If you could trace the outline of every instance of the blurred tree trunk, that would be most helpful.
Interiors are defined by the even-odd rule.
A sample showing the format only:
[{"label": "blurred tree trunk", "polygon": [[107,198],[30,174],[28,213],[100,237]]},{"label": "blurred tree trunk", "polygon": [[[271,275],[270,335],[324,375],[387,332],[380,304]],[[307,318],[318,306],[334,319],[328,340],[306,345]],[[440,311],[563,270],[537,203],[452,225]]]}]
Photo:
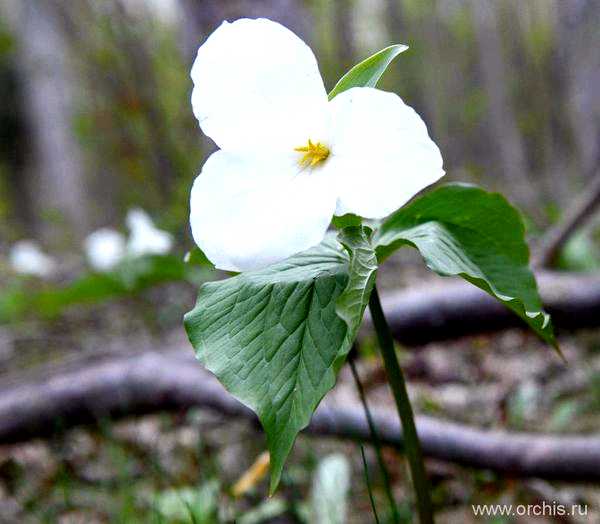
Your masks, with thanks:
[{"label": "blurred tree trunk", "polygon": [[385,0],[385,23],[391,44],[392,43],[402,42],[402,38],[406,36],[404,34],[405,30],[403,20],[402,6],[400,4],[400,0]]},{"label": "blurred tree trunk", "polygon": [[355,31],[353,25],[353,0],[348,0],[344,1],[334,1],[334,26],[339,73],[337,76],[340,77],[352,67],[356,62],[357,55],[355,37]]},{"label": "blurred tree trunk", "polygon": [[497,17],[497,3],[487,0],[471,0],[474,27],[479,49],[479,59],[482,78],[488,100],[489,125],[493,150],[489,152],[491,157],[495,157],[499,167],[498,172],[503,175],[513,197],[528,207],[530,211],[534,211],[538,202],[535,189],[529,177],[524,145],[516,122],[510,94],[509,73],[504,57]]},{"label": "blurred tree trunk", "polygon": [[10,237],[20,235],[25,231],[30,231],[33,227],[30,197],[23,172],[26,164],[27,146],[21,85],[17,71],[16,58],[12,52],[10,60],[0,60],[0,164],[6,162],[7,169],[0,172],[0,191],[7,191],[1,195],[0,208],[7,204],[4,200],[8,201],[8,214],[7,218],[9,223],[0,225],[0,236],[10,232]]},{"label": "blurred tree trunk", "polygon": [[579,169],[588,177],[592,177],[600,164],[600,14],[600,2],[596,0],[572,0],[557,3],[559,41],[557,46],[563,59],[568,92],[567,96],[568,112],[577,148],[579,152]]},{"label": "blurred tree trunk", "polygon": [[443,38],[440,32],[442,28],[442,16],[439,10],[439,3],[435,0],[427,3],[430,12],[424,15],[422,19],[423,37],[423,45],[429,63],[424,67],[423,75],[425,100],[424,100],[431,123],[431,131],[434,138],[448,137],[448,109],[444,97],[444,89],[448,84],[447,78],[445,78],[446,64],[444,63]]},{"label": "blurred tree trunk", "polygon": [[[306,41],[310,41],[310,18],[307,10],[301,0],[178,0],[183,14],[183,26],[181,46],[185,56],[191,65],[199,46],[210,33],[224,20],[232,21],[236,19],[245,17],[250,18],[265,17],[281,23],[293,31]],[[338,3],[346,4],[346,0]]]},{"label": "blurred tree trunk", "polygon": [[[306,41],[310,41],[309,35],[310,17],[304,5],[298,0],[178,0],[183,16],[183,24],[180,45],[185,58],[190,66],[195,58],[198,48],[208,36],[214,30],[225,20],[231,21],[245,17],[251,18],[264,17],[280,22],[293,31]],[[202,135],[202,149],[205,154],[205,158],[215,150],[215,146],[212,140]]]},{"label": "blurred tree trunk", "polygon": [[[72,131],[73,87],[73,78],[67,57],[67,48],[61,30],[61,24],[52,0],[20,0],[11,4],[15,14],[11,18],[19,49],[19,68],[32,154],[30,165],[31,173],[28,182],[35,213],[36,229],[42,237],[53,243],[61,242],[69,232],[79,238],[88,231],[89,219],[89,208],[81,152]],[[57,223],[66,227],[56,227]]]}]

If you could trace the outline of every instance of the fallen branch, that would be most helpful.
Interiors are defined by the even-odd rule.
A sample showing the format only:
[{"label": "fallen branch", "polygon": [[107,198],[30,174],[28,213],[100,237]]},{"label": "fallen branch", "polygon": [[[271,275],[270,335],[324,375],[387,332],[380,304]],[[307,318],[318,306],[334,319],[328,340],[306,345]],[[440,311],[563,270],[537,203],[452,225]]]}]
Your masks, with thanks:
[{"label": "fallen branch", "polygon": [[[396,339],[403,344],[413,346],[435,341],[454,339],[464,336],[495,332],[506,329],[525,325],[516,315],[481,290],[465,282],[438,280],[436,285],[425,285],[383,296],[382,300],[385,312]],[[551,315],[557,331],[569,331],[600,326],[600,275],[579,275],[570,273],[538,272],[536,276],[545,308]]]},{"label": "fallen branch", "polygon": [[[89,424],[106,417],[110,418],[168,410],[183,410],[194,407],[209,408],[229,417],[241,417],[257,422],[254,414],[226,393],[213,376],[201,368],[191,357],[190,351],[165,354],[155,352],[132,356],[113,357],[104,361],[88,363],[69,370],[55,372],[43,378],[0,390],[0,443],[13,443],[36,437],[42,437],[81,424]],[[473,467],[491,469],[507,475],[574,481],[600,481],[600,437],[556,436],[475,429],[426,417],[418,417],[417,425],[425,454],[429,457]],[[337,406],[324,401],[315,414],[307,433],[363,441],[370,440],[369,427],[360,406]],[[396,418],[391,413],[380,411],[373,414],[382,443],[398,448],[402,448],[402,435]]]},{"label": "fallen branch", "polygon": [[533,259],[533,264],[537,267],[544,267],[551,266],[558,256],[564,246],[574,233],[584,225],[596,212],[600,204],[600,170],[592,179],[590,184],[567,211],[563,219],[554,227],[549,230],[541,239],[539,243],[539,247]]}]

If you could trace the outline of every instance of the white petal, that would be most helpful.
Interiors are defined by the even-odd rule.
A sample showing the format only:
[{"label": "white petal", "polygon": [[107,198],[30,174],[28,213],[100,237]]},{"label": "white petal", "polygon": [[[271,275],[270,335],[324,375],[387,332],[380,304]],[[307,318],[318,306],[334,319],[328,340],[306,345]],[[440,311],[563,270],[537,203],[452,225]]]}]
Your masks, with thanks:
[{"label": "white petal", "polygon": [[133,232],[137,230],[147,228],[151,228],[155,226],[150,216],[142,209],[137,207],[128,210],[125,221],[127,226],[129,230]]},{"label": "white petal", "polygon": [[316,171],[300,172],[296,162],[289,156],[282,156],[265,159],[242,157],[223,151],[217,151],[207,161],[192,187],[190,223],[195,241],[217,268],[234,271],[243,271],[262,268],[318,244],[324,236],[334,211],[336,200],[335,195],[326,178]]},{"label": "white petal", "polygon": [[331,155],[325,166],[328,173],[337,179],[338,200],[336,214],[353,213],[366,218],[383,218],[402,206],[418,192],[435,182],[444,175],[443,162],[439,149],[429,136],[425,124],[418,114],[395,94],[371,88],[353,88],[338,95],[330,103],[332,123]]},{"label": "white petal", "polygon": [[133,256],[142,256],[147,254],[158,255],[166,255],[171,251],[173,244],[173,237],[167,232],[155,228],[139,231],[130,237],[127,246],[127,253]]},{"label": "white petal", "polygon": [[134,256],[141,256],[149,254],[163,255],[169,253],[173,245],[173,238],[170,234],[155,227],[153,222],[149,215],[141,209],[136,208],[129,211],[126,218],[127,225],[130,230],[130,237],[127,243],[127,254]]},{"label": "white petal", "polygon": [[292,32],[281,25],[266,19],[241,19],[232,23],[224,22],[199,49],[191,74],[194,85],[192,96],[193,109],[204,133],[213,139],[220,148],[238,152],[249,151],[288,150],[305,144],[309,137],[318,140],[323,136],[326,122],[327,96],[315,57],[310,48]]},{"label": "white petal", "polygon": [[42,278],[51,276],[57,270],[57,263],[53,258],[43,252],[37,242],[30,240],[22,240],[15,243],[11,248],[9,254],[9,260],[13,269],[18,273],[37,276]]},{"label": "white petal", "polygon": [[107,228],[102,228],[93,232],[85,239],[84,246],[86,256],[91,267],[98,271],[108,271],[114,268],[125,257],[125,238],[117,231]]}]

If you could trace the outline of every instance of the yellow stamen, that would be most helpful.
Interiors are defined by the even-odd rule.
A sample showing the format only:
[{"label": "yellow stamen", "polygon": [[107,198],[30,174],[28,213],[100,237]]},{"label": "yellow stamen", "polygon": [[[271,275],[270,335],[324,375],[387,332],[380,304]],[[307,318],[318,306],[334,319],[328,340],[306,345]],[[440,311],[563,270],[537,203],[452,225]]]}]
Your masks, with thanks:
[{"label": "yellow stamen", "polygon": [[299,165],[306,167],[313,167],[327,159],[330,153],[329,149],[323,144],[319,142],[315,144],[309,138],[307,146],[297,147],[293,150],[304,154],[299,161]]}]

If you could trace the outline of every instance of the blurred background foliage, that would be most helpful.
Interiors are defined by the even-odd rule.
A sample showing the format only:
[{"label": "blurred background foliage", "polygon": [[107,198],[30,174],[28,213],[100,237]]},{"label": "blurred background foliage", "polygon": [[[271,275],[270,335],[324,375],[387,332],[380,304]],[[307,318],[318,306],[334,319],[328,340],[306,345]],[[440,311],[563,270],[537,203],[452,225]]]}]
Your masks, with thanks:
[{"label": "blurred background foliage", "polygon": [[[471,181],[504,193],[524,212],[533,237],[558,219],[573,197],[586,183],[600,162],[600,111],[595,93],[599,82],[600,59],[594,51],[599,43],[600,6],[594,1],[508,0],[493,2],[458,0],[346,0],[340,1],[82,0],[76,3],[54,0],[3,0],[0,26],[0,245],[5,253],[11,243],[25,236],[39,239],[47,249],[63,258],[80,253],[81,239],[100,226],[119,228],[128,209],[137,205],[149,211],[159,226],[173,233],[182,254],[192,246],[187,220],[189,190],[204,158],[215,149],[211,141],[202,136],[191,110],[189,70],[199,43],[223,20],[246,16],[267,16],[287,24],[313,46],[328,88],[353,64],[392,42],[402,42],[411,47],[391,66],[380,87],[397,92],[424,117],[434,138],[443,151],[448,180]],[[562,268],[598,267],[594,235],[588,234],[561,259]],[[73,256],[69,274],[81,272]]]},{"label": "blurred background foliage", "polygon": [[[168,0],[148,2],[131,0],[15,2],[4,0],[0,40],[0,130],[0,171],[2,234],[4,242],[28,235],[58,242],[42,223],[51,223],[80,236],[101,225],[118,225],[126,210],[134,204],[150,210],[160,225],[177,234],[182,244],[190,245],[187,227],[187,201],[190,185],[213,145],[203,139],[190,108],[189,68],[198,45],[222,19],[262,13],[285,22],[313,45],[329,89],[348,67],[391,42],[407,43],[411,49],[398,58],[380,87],[397,92],[423,115],[435,140],[441,145],[450,179],[473,181],[509,194],[540,229],[553,221],[597,165],[599,120],[595,90],[598,84],[597,28],[600,14],[597,2],[540,0],[487,2],[451,0],[376,0],[263,2]],[[52,129],[65,124],[65,130],[43,129],[49,123],[41,112],[53,114],[57,105],[68,117],[49,121]],[[78,152],[65,166],[61,149]],[[64,203],[75,193],[84,199],[76,206]],[[45,67],[45,55],[52,54],[56,67]],[[70,80],[68,91],[61,91],[66,77]],[[69,165],[76,174],[60,173]],[[54,152],[45,151],[51,138]],[[55,158],[57,169],[48,164]]]},{"label": "blurred background foliage", "polygon": [[[198,47],[223,19],[264,16],[283,22],[312,46],[329,90],[350,66],[393,42],[411,46],[390,67],[379,87],[397,92],[422,115],[442,151],[449,180],[470,181],[506,194],[524,213],[532,240],[557,221],[600,166],[600,2],[594,0],[55,0],[0,0],[0,351],[1,379],[58,357],[155,345],[180,328],[181,315],[193,305],[196,284],[219,276],[193,253],[191,265],[183,257],[193,246],[188,224],[188,194],[203,162],[216,146],[201,134],[191,109],[189,71]],[[283,496],[266,502],[254,491],[240,513],[227,487],[264,447],[251,427],[207,423],[199,440],[190,446],[188,418],[177,416],[107,423],[99,431],[75,430],[66,438],[0,454],[0,522],[6,499],[17,504],[13,514],[51,522],[217,522],[215,514],[244,514],[245,522],[270,522],[286,513],[289,522],[310,522],[316,496],[310,485],[325,472],[319,462],[324,454],[341,451],[352,457],[352,471],[362,471],[355,447],[320,442],[315,446],[302,438],[284,478]],[[419,410],[484,425],[504,424],[516,428],[578,429],[574,422],[583,413],[590,427],[598,421],[587,416],[598,409],[600,366],[597,337],[589,336],[565,344],[590,351],[585,380],[574,370],[581,395],[542,396],[556,373],[542,347],[511,332],[494,341],[497,358],[480,350],[492,343],[478,339],[458,348],[405,356],[409,377],[424,380],[415,393]],[[125,216],[132,207],[145,208],[159,228],[170,232],[175,242],[172,252],[126,259],[107,272],[92,271],[85,262],[83,240],[100,226],[125,232]],[[434,465],[436,504],[458,515],[446,522],[468,522],[469,513],[460,512],[470,501],[535,500],[540,486],[510,481],[494,474]],[[34,238],[58,261],[57,271],[48,279],[18,275],[10,266],[8,254],[16,240]],[[559,268],[588,272],[600,269],[599,226],[593,223],[570,240],[558,261]],[[381,276],[386,290],[422,279],[410,256]],[[348,516],[351,522],[369,522],[371,517],[362,477],[354,474],[351,488],[360,494]],[[402,459],[390,452],[394,484],[403,512],[409,511]],[[381,384],[381,373],[371,358],[365,366],[374,384]],[[599,494],[580,491],[575,495],[597,501]],[[372,343],[366,342],[361,355],[373,355]],[[211,473],[212,461],[220,463],[221,472]],[[383,501],[380,485],[375,498]]]}]

